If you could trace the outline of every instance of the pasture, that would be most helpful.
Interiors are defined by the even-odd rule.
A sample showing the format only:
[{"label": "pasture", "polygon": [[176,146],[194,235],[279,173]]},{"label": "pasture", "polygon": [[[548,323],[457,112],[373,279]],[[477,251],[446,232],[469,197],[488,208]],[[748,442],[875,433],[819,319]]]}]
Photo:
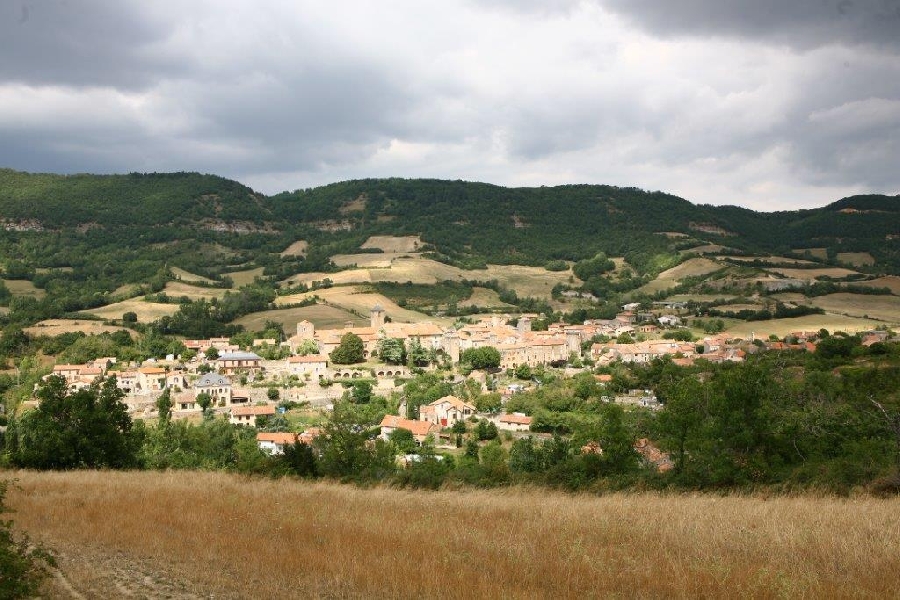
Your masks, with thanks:
[{"label": "pasture", "polygon": [[105,325],[100,321],[80,319],[50,319],[39,322],[32,326],[23,329],[24,332],[30,336],[56,336],[65,333],[82,332],[88,335],[93,335],[103,333],[112,333],[125,328]]},{"label": "pasture", "polygon": [[84,311],[85,312],[104,319],[113,320],[121,319],[124,312],[133,312],[137,314],[138,321],[144,323],[148,323],[157,319],[163,316],[172,316],[178,309],[178,304],[158,303],[147,302],[140,298],[131,299]]},{"label": "pasture", "polygon": [[16,527],[57,552],[60,572],[46,582],[42,597],[225,597],[508,598],[619,597],[695,598],[700,597],[897,597],[900,593],[900,499],[641,494],[573,495],[542,489],[517,489],[420,492],[290,480],[253,479],[217,472],[10,472],[19,483],[8,492]]},{"label": "pasture", "polygon": [[297,323],[306,319],[314,324],[317,329],[327,329],[342,328],[348,320],[353,322],[354,326],[367,326],[369,322],[368,318],[362,318],[335,306],[318,304],[312,306],[264,311],[248,314],[236,320],[235,324],[242,325],[249,331],[261,331],[267,321],[273,321],[281,324],[286,334],[290,336],[295,332]]}]

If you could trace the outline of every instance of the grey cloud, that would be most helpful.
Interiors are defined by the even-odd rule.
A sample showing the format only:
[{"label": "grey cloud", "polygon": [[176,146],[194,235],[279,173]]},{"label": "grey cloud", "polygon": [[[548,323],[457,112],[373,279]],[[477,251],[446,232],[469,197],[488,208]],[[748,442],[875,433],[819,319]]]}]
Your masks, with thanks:
[{"label": "grey cloud", "polygon": [[900,0],[683,0],[676,2],[668,0],[597,0],[605,7],[657,35],[722,36],[767,40],[804,49],[836,43],[854,44],[874,44],[900,48]]},{"label": "grey cloud", "polygon": [[183,57],[177,60],[155,51],[154,46],[165,41],[171,30],[170,26],[141,9],[139,3],[95,0],[48,0],[39,2],[4,2],[0,7],[0,79],[32,85],[48,84],[81,86],[112,85],[123,88],[136,88],[150,85],[160,76],[184,73],[186,61]]}]

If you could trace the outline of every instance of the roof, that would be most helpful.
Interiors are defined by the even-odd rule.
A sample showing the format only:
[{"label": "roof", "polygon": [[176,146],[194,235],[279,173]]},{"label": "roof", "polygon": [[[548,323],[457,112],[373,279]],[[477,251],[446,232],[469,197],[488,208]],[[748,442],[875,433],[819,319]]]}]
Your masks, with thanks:
[{"label": "roof", "polygon": [[380,425],[382,427],[386,427],[398,429],[405,429],[410,431],[415,435],[426,435],[432,431],[435,427],[431,422],[407,419],[394,415],[385,415]]},{"label": "roof", "polygon": [[269,405],[263,406],[245,406],[233,407],[231,410],[231,416],[246,416],[269,415],[273,415],[276,411],[275,406]]},{"label": "roof", "polygon": [[257,434],[256,437],[257,442],[267,441],[279,444],[292,444],[296,442],[299,436],[295,433],[262,432]]},{"label": "roof", "polygon": [[52,368],[54,372],[61,371],[68,371],[73,370],[78,371],[86,367],[84,365],[60,364],[62,365],[56,365]]},{"label": "roof", "polygon": [[143,367],[138,369],[138,372],[142,374],[149,375],[164,374],[166,373],[165,369],[158,367]]},{"label": "roof", "polygon": [[232,385],[230,381],[227,377],[214,373],[207,373],[200,378],[195,385],[195,387],[203,387],[226,386]]},{"label": "roof", "polygon": [[530,425],[532,421],[532,417],[524,415],[516,414],[504,414],[498,419],[502,423],[506,423],[522,425]]},{"label": "roof", "polygon": [[452,395],[448,395],[432,402],[429,406],[437,406],[444,403],[448,403],[460,410],[467,408],[471,409],[473,412],[477,410],[475,406],[464,401]]},{"label": "roof", "polygon": [[328,358],[327,356],[319,354],[309,354],[311,355],[299,356],[292,356],[287,359],[287,362],[292,364],[301,363],[323,363],[327,362]]},{"label": "roof", "polygon": [[220,354],[218,360],[258,360],[256,361],[262,360],[261,357],[251,352],[243,352],[240,351],[236,352],[228,352]]}]

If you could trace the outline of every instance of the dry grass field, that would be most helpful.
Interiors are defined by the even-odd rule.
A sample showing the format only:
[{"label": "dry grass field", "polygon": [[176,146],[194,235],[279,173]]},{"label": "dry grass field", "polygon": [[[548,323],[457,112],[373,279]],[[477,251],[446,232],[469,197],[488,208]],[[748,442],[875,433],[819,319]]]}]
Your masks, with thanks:
[{"label": "dry grass field", "polygon": [[390,269],[394,260],[411,254],[404,252],[385,252],[382,253],[337,254],[331,257],[331,261],[339,267],[345,267],[355,265],[359,268],[368,269]]},{"label": "dry grass field", "polygon": [[868,498],[671,496],[614,494],[606,496],[570,495],[539,490],[412,492],[282,480],[248,479],[222,473],[170,472],[16,472],[19,485],[8,497],[17,527],[58,552],[60,572],[45,584],[46,597],[243,598],[280,597],[426,598],[699,597],[861,597],[884,598],[900,596],[900,499],[883,500]]},{"label": "dry grass field", "polygon": [[779,274],[785,277],[794,279],[811,281],[823,276],[834,278],[840,278],[858,274],[857,272],[849,269],[838,267],[824,267],[819,269],[802,269],[780,268],[766,268],[765,270],[769,272]]},{"label": "dry grass field", "polygon": [[893,324],[900,323],[900,297],[895,296],[867,295],[844,293],[837,293],[810,299],[808,303],[821,308],[827,311],[855,317],[865,316],[886,321]]},{"label": "dry grass field", "polygon": [[180,298],[184,296],[188,297],[192,301],[201,299],[222,298],[225,294],[227,290],[219,288],[211,288],[196,286],[190,284],[182,281],[168,281],[163,292],[172,298]]},{"label": "dry grass field", "polygon": [[792,251],[798,255],[804,255],[808,252],[810,256],[823,260],[827,259],[827,248],[809,248],[807,249],[796,249]]},{"label": "dry grass field", "polygon": [[659,274],[657,278],[641,287],[638,291],[649,294],[668,289],[677,285],[679,281],[687,277],[693,276],[704,275],[715,271],[721,269],[723,265],[715,261],[705,258],[692,258],[678,265]]},{"label": "dry grass field", "polygon": [[46,296],[46,292],[42,289],[36,288],[32,281],[24,280],[3,280],[5,285],[12,295],[17,296],[33,296],[38,299],[42,299]]},{"label": "dry grass field", "polygon": [[314,305],[305,307],[281,309],[257,312],[246,315],[236,320],[235,324],[243,325],[248,331],[259,331],[263,329],[266,321],[274,321],[282,324],[286,333],[291,336],[296,330],[296,324],[303,320],[307,320],[314,324],[317,329],[343,328],[347,321],[352,321],[355,326],[367,326],[370,320],[361,318],[337,307],[325,305]]},{"label": "dry grass field", "polygon": [[888,288],[895,294],[900,295],[900,276],[889,275],[871,280],[870,281],[860,282],[857,285],[879,288]]},{"label": "dry grass field", "polygon": [[681,251],[682,254],[688,253],[701,254],[715,254],[730,250],[725,246],[716,244],[705,244],[686,249]]},{"label": "dry grass field", "polygon": [[459,307],[476,306],[486,308],[508,308],[514,311],[519,310],[512,305],[502,302],[499,298],[498,293],[491,289],[479,287],[473,287],[473,292],[470,298],[459,303]]},{"label": "dry grass field", "polygon": [[410,323],[430,320],[443,325],[448,325],[452,323],[452,319],[433,318],[419,312],[399,307],[395,302],[380,294],[364,292],[357,286],[340,286],[293,295],[279,297],[275,304],[282,305],[297,303],[313,295],[318,296],[323,302],[335,307],[364,315],[367,320],[371,309],[375,304],[380,304],[391,319],[396,322],[406,322]]},{"label": "dry grass field", "polygon": [[307,241],[303,240],[299,240],[289,245],[285,250],[281,252],[281,257],[292,256],[305,256],[309,245]]},{"label": "dry grass field", "polygon": [[361,248],[366,249],[375,248],[380,249],[386,253],[394,252],[403,253],[417,252],[423,244],[419,236],[372,236],[361,245]]},{"label": "dry grass field", "polygon": [[832,314],[810,315],[796,318],[749,322],[736,321],[725,332],[730,336],[747,339],[752,332],[758,338],[765,338],[772,334],[783,337],[797,331],[817,331],[824,328],[831,332],[838,331],[844,331],[850,333],[872,329],[885,323],[879,321]]},{"label": "dry grass field", "polygon": [[875,264],[875,259],[869,252],[860,252],[858,253],[837,253],[836,258],[840,262],[856,266],[869,266]]},{"label": "dry grass field", "polygon": [[124,329],[122,327],[108,326],[99,321],[70,319],[48,319],[40,322],[30,327],[24,328],[25,333],[32,336],[38,336],[42,335],[51,336],[56,336],[65,333],[78,332],[82,332],[88,335],[100,334],[106,332],[110,333]]},{"label": "dry grass field", "polygon": [[202,282],[211,283],[212,280],[202,276],[191,273],[183,269],[176,267],[171,267],[170,270],[175,277],[180,280],[186,282]]},{"label": "dry grass field", "polygon": [[[307,273],[294,276],[283,282],[288,285],[330,279],[336,284],[391,282],[422,284],[433,284],[438,281],[481,280],[498,280],[501,284],[515,290],[520,297],[531,296],[550,300],[552,288],[558,283],[568,283],[570,272],[550,272],[541,267],[531,267],[515,265],[489,265],[487,269],[467,271],[432,260],[419,257],[401,258],[407,254],[370,254],[342,255],[337,257],[336,264],[359,264],[360,268],[332,273]],[[369,268],[361,268],[364,263]]]},{"label": "dry grass field", "polygon": [[135,298],[84,311],[85,312],[106,319],[121,319],[124,312],[135,312],[139,322],[145,323],[150,322],[164,316],[172,316],[179,308],[177,304],[157,303],[145,302],[143,299]]},{"label": "dry grass field", "polygon": [[253,283],[256,277],[259,277],[263,275],[264,267],[258,267],[258,268],[242,271],[238,271],[227,273],[226,275],[231,278],[234,284],[234,288],[236,289]]}]

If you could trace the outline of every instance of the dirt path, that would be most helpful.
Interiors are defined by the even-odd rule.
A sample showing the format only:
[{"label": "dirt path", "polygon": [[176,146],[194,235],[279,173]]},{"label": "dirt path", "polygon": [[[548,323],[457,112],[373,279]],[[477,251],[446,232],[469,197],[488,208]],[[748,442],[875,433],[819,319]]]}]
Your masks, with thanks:
[{"label": "dirt path", "polygon": [[194,589],[194,584],[173,578],[165,572],[165,568],[154,561],[142,561],[121,553],[108,552],[100,548],[67,546],[47,540],[46,545],[51,547],[59,566],[45,582],[41,590],[41,598],[70,598],[78,600],[93,598],[136,598],[153,600],[162,599],[194,599],[215,597],[220,598],[229,596],[220,592],[214,594]]}]

